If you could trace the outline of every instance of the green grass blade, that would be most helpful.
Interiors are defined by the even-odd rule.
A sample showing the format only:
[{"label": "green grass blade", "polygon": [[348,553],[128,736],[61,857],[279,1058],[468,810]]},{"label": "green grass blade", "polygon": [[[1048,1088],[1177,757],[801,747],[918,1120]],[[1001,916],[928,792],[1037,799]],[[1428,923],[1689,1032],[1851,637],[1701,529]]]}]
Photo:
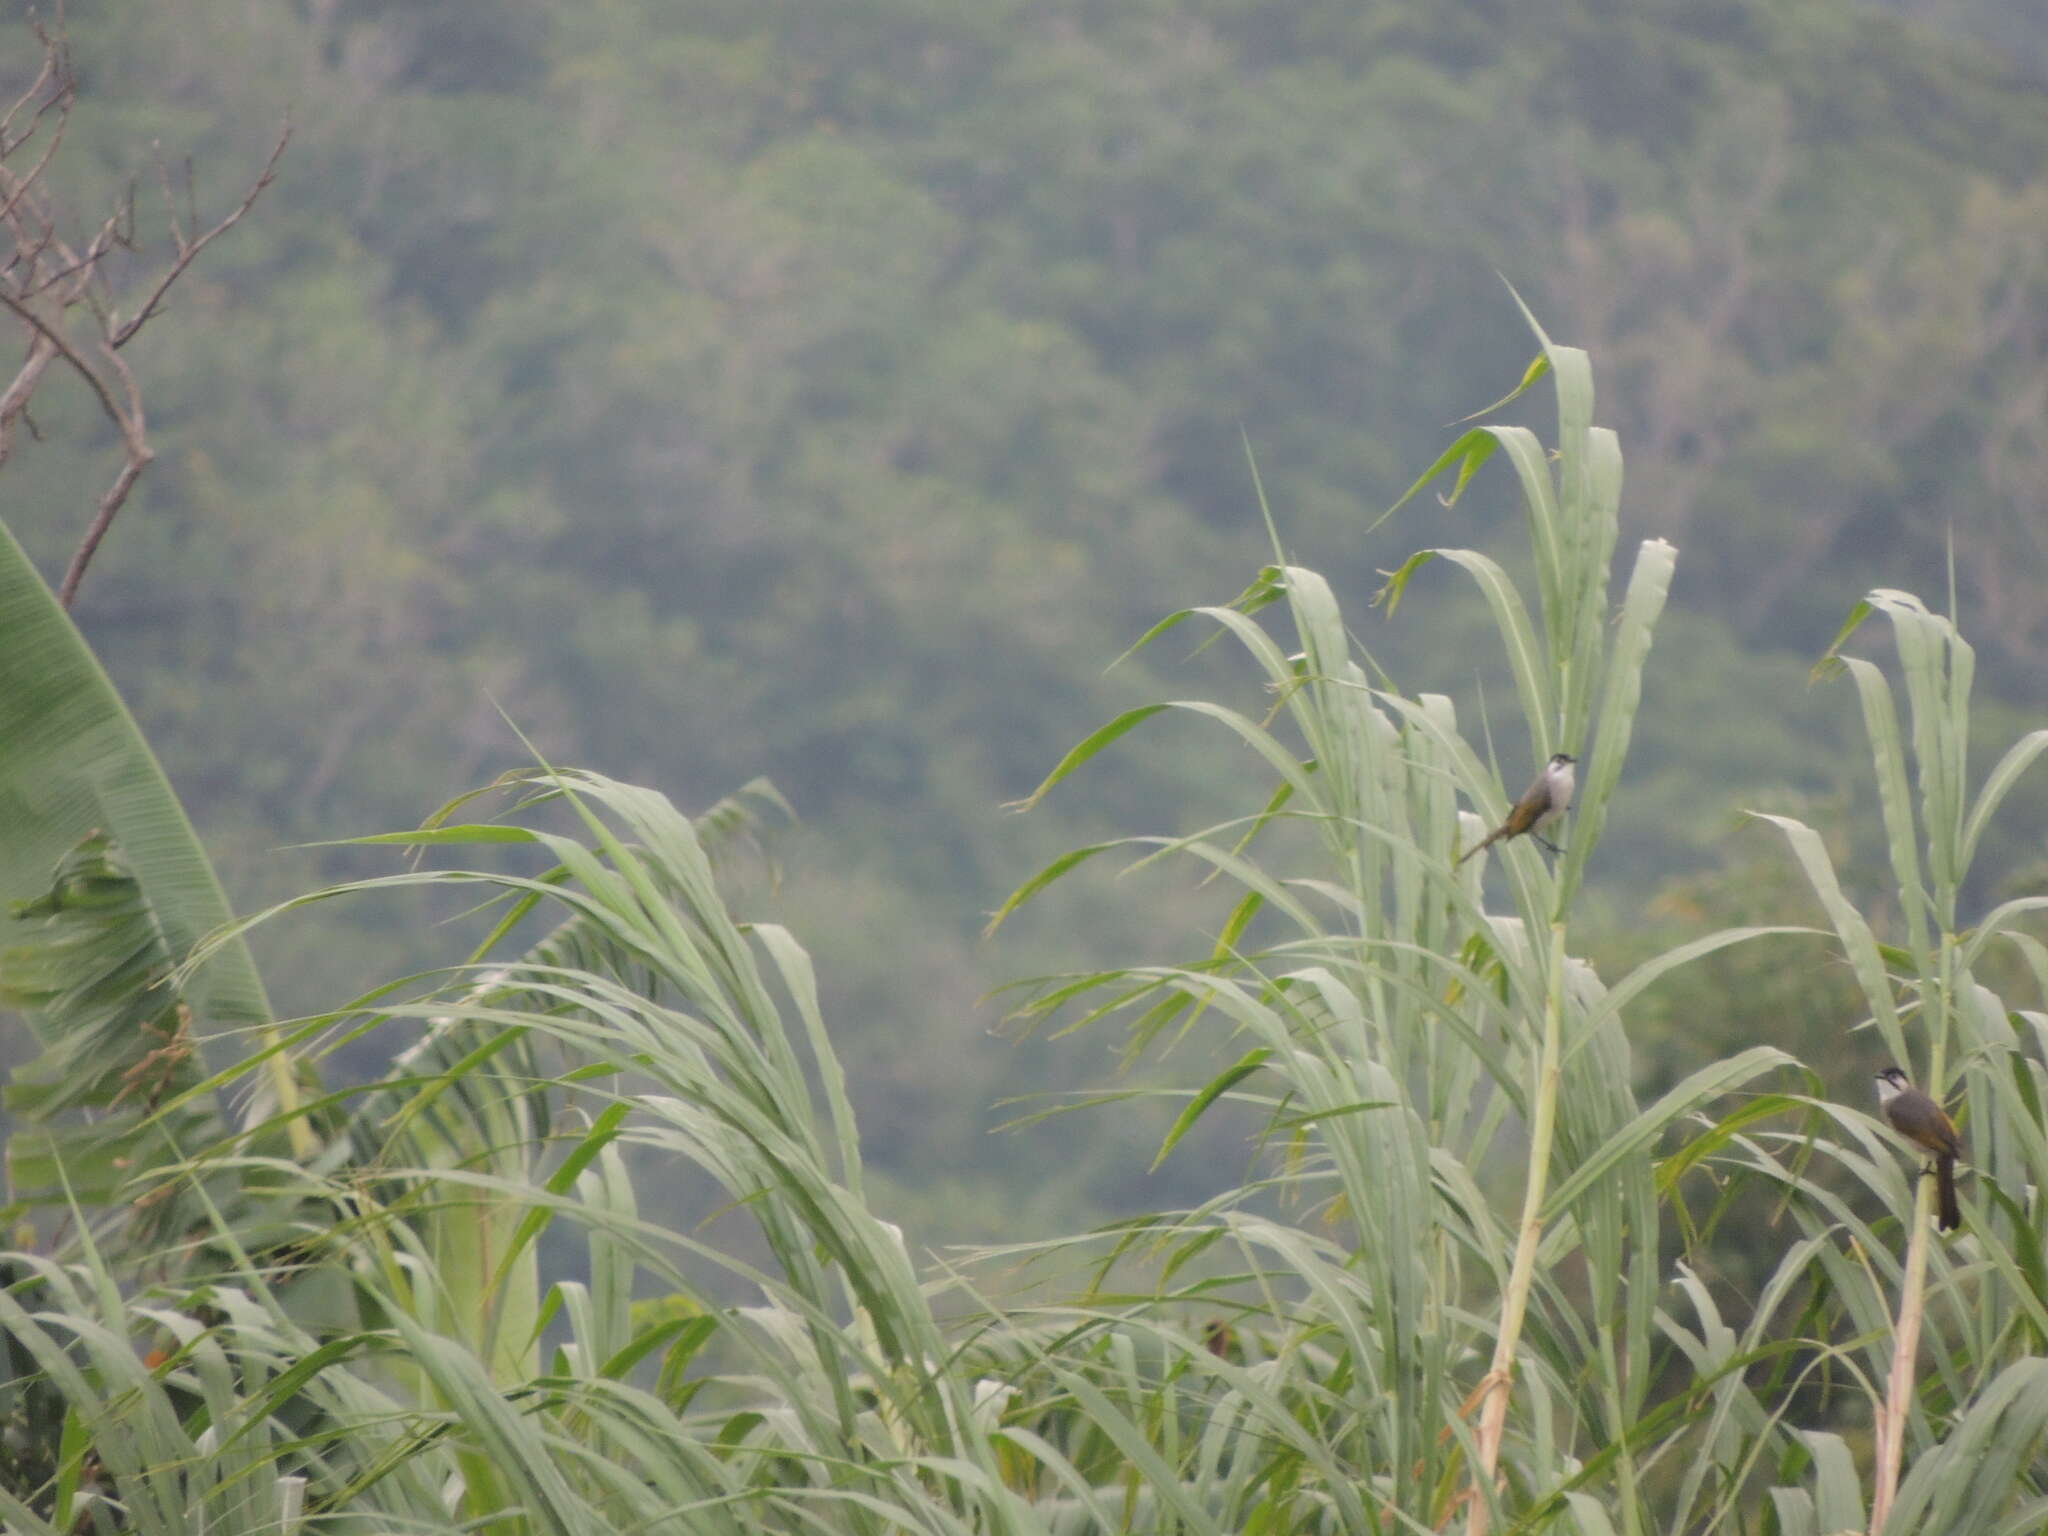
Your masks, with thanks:
[{"label": "green grass blade", "polygon": [[1147,1172],[1156,1172],[1172,1150],[1194,1125],[1206,1110],[1238,1083],[1255,1073],[1272,1055],[1271,1048],[1259,1047],[1248,1052],[1234,1064],[1211,1080],[1179,1114],[1163,1139]]},{"label": "green grass blade", "polygon": [[1930,944],[1931,906],[1921,864],[1908,785],[1904,749],[1890,689],[1878,667],[1857,658],[1843,658],[1857,688],[1874,757],[1881,809],[1894,876],[1897,881],[1918,970],[1924,975],[1931,971]]},{"label": "green grass blade", "polygon": [[1965,869],[1970,865],[1985,829],[2010,791],[2044,751],[2048,751],[2048,728],[2030,732],[2009,748],[1989,775],[1972,808],[1964,828],[1961,859]]},{"label": "green grass blade", "polygon": [[1608,663],[1597,736],[1583,774],[1582,793],[1575,799],[1570,842],[1559,876],[1560,902],[1568,902],[1604,829],[1609,798],[1618,780],[1625,760],[1640,699],[1643,671],[1675,568],[1676,548],[1655,538],[1642,544],[1630,579]]},{"label": "green grass blade", "polygon": [[1748,813],[1779,828],[1783,832],[1832,924],[1882,1038],[1897,1060],[1909,1059],[1901,1032],[1892,983],[1869,925],[1842,892],[1832,862],[1818,834],[1796,819],[1763,813]]}]

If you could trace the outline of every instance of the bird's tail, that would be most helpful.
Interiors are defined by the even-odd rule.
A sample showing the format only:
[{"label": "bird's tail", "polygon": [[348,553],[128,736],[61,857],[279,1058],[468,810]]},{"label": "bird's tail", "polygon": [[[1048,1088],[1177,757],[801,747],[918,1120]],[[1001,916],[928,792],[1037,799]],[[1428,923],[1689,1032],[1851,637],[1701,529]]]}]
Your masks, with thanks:
[{"label": "bird's tail", "polygon": [[1468,860],[1484,850],[1500,838],[1502,834],[1499,829],[1490,834],[1479,843],[1459,857],[1453,868],[1459,867]]},{"label": "bird's tail", "polygon": [[1938,1218],[1940,1227],[1943,1231],[1953,1231],[1961,1225],[1961,1217],[1955,1189],[1954,1166],[1955,1160],[1953,1156],[1942,1156],[1937,1161]]}]

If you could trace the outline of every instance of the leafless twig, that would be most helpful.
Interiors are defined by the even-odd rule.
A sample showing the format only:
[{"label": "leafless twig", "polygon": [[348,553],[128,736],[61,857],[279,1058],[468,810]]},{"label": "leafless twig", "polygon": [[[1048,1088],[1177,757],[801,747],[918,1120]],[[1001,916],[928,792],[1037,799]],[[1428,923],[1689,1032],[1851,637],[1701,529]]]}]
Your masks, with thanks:
[{"label": "leafless twig", "polygon": [[[186,211],[181,215],[174,181],[159,155],[158,171],[167,206],[172,252],[167,266],[145,284],[126,319],[107,262],[113,252],[135,249],[133,189],[80,247],[62,235],[47,176],[75,102],[76,85],[62,28],[52,31],[30,21],[43,55],[35,80],[0,116],[0,250],[13,247],[0,267],[0,307],[20,322],[26,345],[13,377],[0,391],[0,467],[11,455],[17,423],[28,423],[28,404],[52,363],[61,362],[82,378],[120,438],[122,461],[66,570],[58,596],[70,608],[87,567],[141,474],[154,459],[138,381],[121,351],[161,310],[170,290],[210,244],[240,221],[272,183],[292,130],[288,118],[258,176],[234,209],[209,227],[200,227],[190,162],[185,168]],[[47,136],[32,162],[19,169],[13,163],[47,127]]]},{"label": "leafless twig", "polygon": [[[179,223],[173,208],[171,226],[176,246],[175,260],[154,285],[132,319],[113,327],[109,345],[115,348],[122,346],[153,317],[167,292],[206,246],[241,220],[274,180],[278,164],[291,136],[291,125],[287,119],[260,174],[238,206],[204,233],[191,237]],[[189,194],[191,173],[188,163],[187,176]]]}]

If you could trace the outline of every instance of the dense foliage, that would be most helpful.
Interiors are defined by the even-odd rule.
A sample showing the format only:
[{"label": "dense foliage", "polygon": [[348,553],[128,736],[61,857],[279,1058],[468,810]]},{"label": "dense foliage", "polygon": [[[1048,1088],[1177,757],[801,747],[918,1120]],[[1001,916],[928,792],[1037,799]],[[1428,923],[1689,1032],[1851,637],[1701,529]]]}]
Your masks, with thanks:
[{"label": "dense foliage", "polygon": [[[1139,1189],[1112,1140],[1056,1187],[1014,1177],[1016,1144],[978,1136],[1001,1093],[1091,1078],[1092,1061],[989,1042],[977,997],[1005,977],[1157,946],[1195,909],[1175,889],[1095,890],[979,949],[974,936],[1017,870],[1108,829],[1221,814],[1232,764],[1196,738],[1083,780],[1031,819],[1001,814],[1047,767],[1045,747],[1147,696],[1214,684],[1222,674],[1156,646],[1098,682],[1099,666],[1187,593],[1219,590],[1263,547],[1239,427],[1257,452],[1288,545],[1331,577],[1371,650],[1417,687],[1508,696],[1477,606],[1411,604],[1388,624],[1362,616],[1384,568],[1418,542],[1481,542],[1508,514],[1484,485],[1457,510],[1417,502],[1369,539],[1358,530],[1401,491],[1417,444],[1497,390],[1529,350],[1497,272],[1608,369],[1607,416],[1629,442],[1634,526],[1684,544],[1664,687],[1650,702],[1602,871],[1603,955],[1677,938],[1629,931],[1670,874],[1662,913],[1759,856],[1738,805],[1844,805],[1848,694],[1798,686],[1842,610],[1875,582],[1942,591],[1951,529],[1963,610],[1980,620],[1988,694],[2033,704],[2048,627],[2040,601],[2041,383],[2048,374],[2048,97],[2022,64],[1838,0],[1632,5],[1218,0],[636,4],[341,1],[263,8],[200,0],[174,7],[73,7],[83,98],[59,169],[81,220],[163,146],[194,155],[203,202],[243,185],[288,106],[298,128],[279,183],[136,351],[161,452],[85,589],[79,620],[132,701],[244,907],[363,863],[275,850],[356,827],[409,825],[458,783],[525,760],[497,706],[544,749],[701,804],[765,772],[805,818],[778,910],[817,942],[878,1167],[918,1187],[918,1219],[948,1233],[1203,1193],[1176,1164]],[[47,571],[62,564],[101,480],[104,447],[84,402],[54,395],[8,475],[10,522]],[[353,941],[288,925],[258,939],[283,1007],[331,1006],[376,954],[431,958],[417,917],[362,913]],[[1655,1076],[1698,1064],[1684,1041],[1647,1050]]]}]

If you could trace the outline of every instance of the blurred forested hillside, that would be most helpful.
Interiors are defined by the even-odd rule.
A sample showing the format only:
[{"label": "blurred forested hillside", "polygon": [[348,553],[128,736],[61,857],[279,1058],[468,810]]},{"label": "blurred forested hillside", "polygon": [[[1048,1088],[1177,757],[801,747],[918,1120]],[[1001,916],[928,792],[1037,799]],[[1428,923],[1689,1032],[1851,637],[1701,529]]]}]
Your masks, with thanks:
[{"label": "blurred forested hillside", "polygon": [[[1198,897],[1156,884],[1069,897],[981,945],[984,915],[1054,851],[1112,830],[1168,831],[1251,806],[1265,786],[1212,738],[1145,733],[1027,819],[1003,814],[1075,738],[1122,706],[1214,679],[1181,641],[1102,672],[1162,612],[1235,593],[1267,553],[1242,443],[1249,438],[1289,551],[1337,581],[1364,641],[1406,688],[1446,688],[1475,716],[1499,677],[1474,672],[1480,614],[1450,581],[1421,580],[1391,623],[1367,609],[1379,572],[1423,544],[1489,543],[1513,504],[1503,479],[1446,511],[1424,498],[1364,536],[1465,415],[1510,387],[1533,350],[1503,276],[1559,339],[1589,347],[1628,462],[1625,536],[1669,535],[1682,555],[1624,801],[1596,876],[1625,949],[1633,911],[1670,923],[1770,891],[1747,865],[1736,808],[1793,795],[1846,811],[1868,795],[1842,689],[1806,688],[1806,668],[1869,584],[1946,594],[1948,556],[1998,738],[2042,703],[2048,615],[2048,52],[2030,0],[1879,6],[1840,0],[1169,0],[332,0],[87,4],[68,15],[83,95],[56,179],[80,221],[96,218],[157,144],[196,163],[202,202],[239,195],[289,109],[297,130],[277,187],[198,269],[135,353],[161,454],[87,580],[76,616],[135,707],[244,908],[361,864],[280,846],[412,824],[448,796],[525,759],[498,706],[548,755],[661,787],[690,810],[765,772],[802,813],[774,906],[816,950],[874,1158],[946,1235],[1187,1194],[1200,1167],[1132,1183],[1143,1127],[1078,1123],[1056,1144],[981,1139],[996,1096],[1102,1076],[1100,1042],[1017,1050],[975,999],[1003,979],[1182,944]],[[275,994],[297,1009],[459,953],[458,941],[377,910],[329,908],[266,937]],[[104,483],[109,447],[86,400],[55,394],[1,484],[7,520],[54,575]],[[1499,741],[1504,774],[1519,787],[1526,744]]]}]

